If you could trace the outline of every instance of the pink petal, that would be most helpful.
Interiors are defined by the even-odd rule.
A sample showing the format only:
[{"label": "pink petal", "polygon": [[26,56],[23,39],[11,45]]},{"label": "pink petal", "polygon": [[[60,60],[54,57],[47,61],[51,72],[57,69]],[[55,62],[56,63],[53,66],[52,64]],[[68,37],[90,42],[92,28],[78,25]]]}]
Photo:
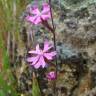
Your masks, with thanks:
[{"label": "pink petal", "polygon": [[41,66],[42,63],[40,59],[36,64],[32,65],[37,69]]},{"label": "pink petal", "polygon": [[33,62],[33,57],[30,57],[28,58],[27,59],[28,62]]},{"label": "pink petal", "polygon": [[45,14],[41,16],[43,20],[47,20],[51,18],[51,15],[47,15]]},{"label": "pink petal", "polygon": [[48,55],[50,54],[44,53],[44,57],[48,59],[48,60],[52,60],[52,56]]},{"label": "pink petal", "polygon": [[47,14],[45,13],[50,12],[50,7],[48,3],[43,3],[43,7],[42,14]]},{"label": "pink petal", "polygon": [[41,53],[39,44],[37,44],[36,47],[36,51],[39,55]]},{"label": "pink petal", "polygon": [[55,50],[54,52],[46,53],[44,53],[44,55],[48,60],[52,60],[54,58],[52,57],[56,55],[56,54]]},{"label": "pink petal", "polygon": [[25,19],[30,22],[34,24],[35,21],[37,17],[35,16],[27,16]]},{"label": "pink petal", "polygon": [[39,60],[39,56],[35,56],[37,57],[31,57],[27,58],[28,63],[29,62],[33,62],[31,63],[34,64]]},{"label": "pink petal", "polygon": [[53,46],[54,45],[50,45],[49,42],[46,41],[44,44],[44,48],[43,52],[45,52],[52,48]]},{"label": "pink petal", "polygon": [[51,56],[55,56],[57,53],[58,52],[54,51],[49,53]]},{"label": "pink petal", "polygon": [[51,80],[55,80],[56,78],[56,74],[53,70],[53,72],[49,72],[46,77],[47,77],[47,79]]},{"label": "pink petal", "polygon": [[31,14],[32,13],[35,15],[40,14],[40,12],[38,8],[39,7],[35,7],[31,10]]},{"label": "pink petal", "polygon": [[40,48],[38,43],[36,46],[36,51],[32,51],[34,50],[27,52],[29,53],[36,54],[40,54],[41,53]]},{"label": "pink petal", "polygon": [[34,22],[35,26],[36,25],[42,22],[41,17],[39,15],[36,20]]},{"label": "pink petal", "polygon": [[37,69],[40,67],[44,68],[46,65],[45,60],[44,62],[44,58],[45,57],[41,56],[36,64],[31,64]]},{"label": "pink petal", "polygon": [[40,61],[41,59],[42,64],[41,62],[42,65],[40,65],[44,68],[46,65],[45,61],[43,56],[41,56]]},{"label": "pink petal", "polygon": [[36,51],[30,51],[27,53],[38,54],[38,52]]}]

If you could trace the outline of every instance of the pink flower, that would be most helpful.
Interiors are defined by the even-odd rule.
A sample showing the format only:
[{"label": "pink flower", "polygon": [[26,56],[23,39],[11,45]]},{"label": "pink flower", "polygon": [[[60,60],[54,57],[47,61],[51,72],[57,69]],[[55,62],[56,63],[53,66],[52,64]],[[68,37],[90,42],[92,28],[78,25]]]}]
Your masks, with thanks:
[{"label": "pink flower", "polygon": [[41,67],[43,68],[46,67],[47,64],[46,63],[45,59],[49,61],[52,60],[54,59],[52,58],[56,55],[56,51],[51,51],[50,53],[50,49],[51,49],[54,47],[47,42],[45,42],[44,45],[43,51],[40,47],[39,44],[36,46],[36,50],[35,51],[31,50],[33,51],[29,51],[29,53],[34,55],[36,56],[29,57],[28,56],[27,61],[31,63],[32,66],[35,66],[33,67],[37,69]]},{"label": "pink flower", "polygon": [[46,78],[49,80],[55,80],[56,78],[56,72],[52,71],[48,73],[47,72]]},{"label": "pink flower", "polygon": [[42,7],[43,7],[41,11],[40,11],[38,7],[34,6],[34,7],[30,9],[30,14],[31,12],[32,16],[28,16],[27,15],[26,20],[36,25],[42,22],[43,21],[47,20],[51,18],[50,11],[50,5],[47,3],[43,3]]}]

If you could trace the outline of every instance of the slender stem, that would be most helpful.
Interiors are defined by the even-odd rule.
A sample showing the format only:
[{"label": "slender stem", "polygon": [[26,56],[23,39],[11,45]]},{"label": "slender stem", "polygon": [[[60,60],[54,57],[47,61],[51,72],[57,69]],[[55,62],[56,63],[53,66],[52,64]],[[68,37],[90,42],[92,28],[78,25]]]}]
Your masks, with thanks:
[{"label": "slender stem", "polygon": [[[52,34],[53,32],[54,44],[55,50],[57,50],[56,45],[56,40],[55,27],[53,18],[52,11],[51,0],[49,0],[50,8],[51,17],[53,29],[53,30]],[[57,55],[56,57],[56,74],[57,72]]]},{"label": "slender stem", "polygon": [[[52,23],[53,29],[53,33],[52,31],[53,35],[54,43],[55,50],[57,50],[56,45],[56,40],[55,27],[53,18],[52,9],[51,0],[49,0],[50,10]],[[54,88],[55,86],[54,90],[55,96],[57,96],[58,95],[56,91],[56,83],[55,81],[55,85]],[[57,64],[57,55],[56,57],[56,76],[58,71]],[[57,76],[56,77],[57,79]]]}]

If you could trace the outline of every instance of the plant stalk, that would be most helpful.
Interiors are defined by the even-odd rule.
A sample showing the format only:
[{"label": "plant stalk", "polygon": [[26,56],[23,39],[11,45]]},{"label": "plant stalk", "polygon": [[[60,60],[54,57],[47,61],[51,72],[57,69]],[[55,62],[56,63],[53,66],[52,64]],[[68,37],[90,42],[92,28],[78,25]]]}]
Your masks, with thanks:
[{"label": "plant stalk", "polygon": [[[55,52],[57,50],[56,43],[56,34],[55,33],[56,27],[55,27],[53,18],[52,9],[51,0],[49,0],[50,9],[51,17],[52,25],[53,29],[53,33],[52,31],[53,35],[54,42]],[[58,67],[57,64],[57,55],[56,57],[56,80],[57,78]],[[54,89],[55,96],[57,96],[56,87],[56,81],[55,84],[55,91]]]}]

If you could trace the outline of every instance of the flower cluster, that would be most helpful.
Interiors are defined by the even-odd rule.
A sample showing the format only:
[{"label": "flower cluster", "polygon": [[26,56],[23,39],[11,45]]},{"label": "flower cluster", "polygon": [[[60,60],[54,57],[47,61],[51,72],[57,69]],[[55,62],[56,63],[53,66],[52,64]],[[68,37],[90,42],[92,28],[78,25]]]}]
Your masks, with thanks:
[{"label": "flower cluster", "polygon": [[[56,51],[52,50],[55,48],[53,48],[54,46],[47,41],[45,43],[44,41],[44,46],[42,49],[38,43],[36,46],[36,50],[31,50],[27,53],[31,55],[31,56],[27,58],[27,62],[31,64],[35,69],[48,67],[48,65],[46,65],[50,62],[48,61],[52,61],[56,55]],[[30,22],[35,25],[42,23],[44,26],[48,28],[51,32],[53,31],[52,27],[48,24],[47,20],[52,18],[51,15],[52,15],[50,9],[51,11],[50,6],[48,3],[43,3],[42,6],[42,10],[38,10],[40,9],[36,6],[31,7],[29,8],[29,12],[30,14],[26,16],[25,20],[26,19],[29,23]],[[49,72],[46,76],[48,80],[55,80],[56,78],[56,74],[53,70],[52,72]]]},{"label": "flower cluster", "polygon": [[[46,42],[44,43],[44,47],[43,50],[40,48],[39,44],[36,46],[36,50],[34,51],[34,50],[29,51],[29,53],[36,56],[32,56],[32,57],[27,58],[27,60],[28,62],[31,62],[31,65],[34,66],[37,69],[41,67],[43,68],[46,67],[46,64],[48,64],[46,63],[47,60],[49,60],[49,61],[53,59],[53,57],[56,55],[56,51],[50,51],[50,49],[52,49],[54,47],[49,42]],[[46,61],[45,60],[46,60]]]},{"label": "flower cluster", "polygon": [[50,7],[48,3],[43,3],[41,12],[38,7],[35,6],[31,7],[30,11],[31,15],[26,17],[26,20],[32,23],[33,24],[37,25],[38,24],[42,22],[42,20],[45,21],[51,18],[50,11]]}]

